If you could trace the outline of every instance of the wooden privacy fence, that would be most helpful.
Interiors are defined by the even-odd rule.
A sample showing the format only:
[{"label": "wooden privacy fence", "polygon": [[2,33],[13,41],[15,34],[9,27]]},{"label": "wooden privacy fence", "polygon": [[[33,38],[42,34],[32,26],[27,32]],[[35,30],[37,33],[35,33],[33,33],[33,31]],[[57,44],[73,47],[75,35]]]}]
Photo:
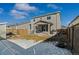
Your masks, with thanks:
[{"label": "wooden privacy fence", "polygon": [[7,33],[11,32],[16,35],[21,35],[19,36],[25,38],[25,36],[30,32],[28,30],[24,29],[7,29],[6,31]]},{"label": "wooden privacy fence", "polygon": [[68,38],[69,44],[68,42],[69,47],[71,47],[73,55],[74,54],[79,54],[79,24],[77,24],[73,26],[68,28]]}]

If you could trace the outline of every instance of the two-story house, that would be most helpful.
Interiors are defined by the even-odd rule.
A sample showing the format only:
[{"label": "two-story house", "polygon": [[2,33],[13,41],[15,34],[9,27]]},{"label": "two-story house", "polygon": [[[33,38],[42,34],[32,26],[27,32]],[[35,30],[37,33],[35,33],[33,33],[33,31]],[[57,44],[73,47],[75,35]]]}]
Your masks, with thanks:
[{"label": "two-story house", "polygon": [[61,12],[56,12],[54,13],[50,13],[43,15],[34,17],[31,22],[31,24],[29,24],[31,32],[33,33],[37,33],[35,34],[39,33],[43,33],[52,34],[56,32],[58,32],[56,31],[61,29],[60,13]]}]

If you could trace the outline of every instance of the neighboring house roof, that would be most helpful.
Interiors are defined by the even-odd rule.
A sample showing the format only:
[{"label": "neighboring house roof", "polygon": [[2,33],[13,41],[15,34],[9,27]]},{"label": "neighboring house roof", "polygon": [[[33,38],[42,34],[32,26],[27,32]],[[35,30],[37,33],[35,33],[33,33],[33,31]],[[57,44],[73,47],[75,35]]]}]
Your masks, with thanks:
[{"label": "neighboring house roof", "polygon": [[25,22],[21,23],[16,25],[20,25],[29,23],[31,22]]},{"label": "neighboring house roof", "polygon": [[16,26],[28,23],[31,23],[29,22],[25,22],[18,24],[9,25],[6,27],[12,26]]},{"label": "neighboring house roof", "polygon": [[62,26],[61,30],[62,29],[67,29],[67,27],[63,25]]},{"label": "neighboring house roof", "polygon": [[76,20],[77,20],[77,19],[79,16],[78,16],[68,24],[68,26]]},{"label": "neighboring house roof", "polygon": [[58,12],[49,13],[38,16],[33,17],[33,19],[36,18],[46,16],[55,14],[60,13],[60,11],[56,11]]},{"label": "neighboring house roof", "polygon": [[7,24],[7,22],[2,22],[4,23],[0,23],[1,24]]}]

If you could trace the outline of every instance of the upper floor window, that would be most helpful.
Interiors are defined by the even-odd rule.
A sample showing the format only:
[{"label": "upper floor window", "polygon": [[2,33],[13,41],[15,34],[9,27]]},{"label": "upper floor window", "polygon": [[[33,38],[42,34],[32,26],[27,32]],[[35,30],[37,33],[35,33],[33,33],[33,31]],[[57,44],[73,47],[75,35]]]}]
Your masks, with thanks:
[{"label": "upper floor window", "polygon": [[31,29],[31,23],[30,25],[30,31]]},{"label": "upper floor window", "polygon": [[35,18],[33,21],[35,22]]},{"label": "upper floor window", "polygon": [[47,20],[50,20],[52,18],[49,16],[48,15]]}]

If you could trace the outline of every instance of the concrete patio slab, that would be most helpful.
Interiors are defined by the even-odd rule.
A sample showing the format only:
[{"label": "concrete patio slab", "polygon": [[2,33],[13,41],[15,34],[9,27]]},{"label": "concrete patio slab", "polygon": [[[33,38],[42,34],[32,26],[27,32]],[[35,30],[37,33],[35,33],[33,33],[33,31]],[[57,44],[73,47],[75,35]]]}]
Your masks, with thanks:
[{"label": "concrete patio slab", "polygon": [[26,48],[30,47],[36,43],[32,40],[20,39],[7,39],[7,40],[16,44],[25,49],[28,49]]},{"label": "concrete patio slab", "polygon": [[41,40],[37,42],[36,42],[33,40],[21,39],[6,39],[9,41],[25,49],[27,49],[35,45],[40,43],[41,42],[45,40]]},{"label": "concrete patio slab", "polygon": [[71,55],[72,54],[69,50],[57,47],[56,47],[54,43],[56,42],[42,42],[32,46],[33,47],[31,47],[27,49],[25,49],[14,43],[7,40],[1,40],[0,43],[0,55]]}]

